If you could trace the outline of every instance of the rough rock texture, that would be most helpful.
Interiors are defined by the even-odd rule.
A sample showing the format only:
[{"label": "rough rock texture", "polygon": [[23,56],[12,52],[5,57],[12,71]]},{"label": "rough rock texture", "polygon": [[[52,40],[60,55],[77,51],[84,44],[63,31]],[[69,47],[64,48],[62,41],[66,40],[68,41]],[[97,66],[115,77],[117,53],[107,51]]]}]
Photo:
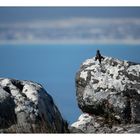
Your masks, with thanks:
[{"label": "rough rock texture", "polygon": [[[89,116],[94,114],[94,115],[102,117],[105,119],[106,124],[112,125],[113,124],[133,124],[140,123],[140,65],[138,64],[126,61],[122,61],[114,58],[109,57],[105,57],[100,66],[99,61],[95,61],[95,60],[94,56],[93,58],[86,60],[81,66],[81,67],[76,76],[76,90],[77,99],[79,107],[82,111],[90,114]],[[95,132],[94,130],[92,131],[91,129],[91,132]],[[92,115],[92,119],[94,119]],[[90,130],[87,131],[90,132]]]},{"label": "rough rock texture", "polygon": [[[109,123],[104,122],[106,121],[104,117],[97,116],[93,115],[89,115],[88,113],[83,113],[79,118],[77,122],[73,123],[71,126],[72,128],[71,127],[71,133],[140,133],[140,124],[119,124],[113,125]],[[77,132],[76,130],[77,128]],[[72,129],[73,128],[73,131]]]},{"label": "rough rock texture", "polygon": [[0,132],[15,133],[63,133],[68,132],[67,128],[67,124],[63,119],[58,109],[54,103],[52,97],[44,90],[42,86],[36,83],[29,81],[21,81],[12,79],[2,78],[0,80]]}]

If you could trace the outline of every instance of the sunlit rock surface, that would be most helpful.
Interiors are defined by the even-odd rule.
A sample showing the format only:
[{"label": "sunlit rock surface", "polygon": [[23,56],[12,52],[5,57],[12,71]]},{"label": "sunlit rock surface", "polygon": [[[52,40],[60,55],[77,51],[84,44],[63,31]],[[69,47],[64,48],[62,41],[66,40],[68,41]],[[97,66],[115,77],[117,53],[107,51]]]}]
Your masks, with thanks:
[{"label": "sunlit rock surface", "polygon": [[28,81],[21,81],[13,79],[3,78],[1,78],[0,81],[0,132],[15,133],[62,133],[67,132],[67,125],[65,121],[63,119],[51,96],[47,93],[41,85],[34,82]]},{"label": "sunlit rock surface", "polygon": [[[77,72],[76,77],[76,94],[79,108],[85,113],[89,114],[88,118],[89,124],[96,125],[90,120],[94,120],[94,122],[96,122],[95,118],[101,116],[104,120],[103,124],[108,124],[108,127],[113,127],[114,124],[136,124],[140,123],[140,66],[139,64],[126,61],[122,61],[114,58],[109,57],[105,57],[105,58],[100,65],[98,61],[95,61],[95,60],[94,56],[93,58],[86,60],[81,66],[79,71]],[[84,132],[88,132],[96,132],[90,128]],[[118,132],[116,131],[111,131],[110,130],[106,132]],[[78,124],[77,126],[75,122],[74,126],[78,128]]]}]

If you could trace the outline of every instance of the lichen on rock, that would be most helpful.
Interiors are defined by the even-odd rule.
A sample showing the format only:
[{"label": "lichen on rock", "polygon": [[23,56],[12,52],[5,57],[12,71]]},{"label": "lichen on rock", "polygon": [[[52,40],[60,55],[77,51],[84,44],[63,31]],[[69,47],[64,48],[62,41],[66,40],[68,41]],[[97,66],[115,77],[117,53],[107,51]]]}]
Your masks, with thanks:
[{"label": "lichen on rock", "polygon": [[12,79],[5,78],[1,78],[0,81],[0,132],[5,133],[3,132],[10,133],[63,133],[68,132],[67,126],[67,122],[63,119],[60,112],[59,111],[52,98],[45,90],[40,84],[34,82],[28,81],[23,81]]},{"label": "lichen on rock", "polygon": [[[140,123],[140,112],[139,110],[140,106],[139,101],[140,103],[140,64],[135,63],[127,61],[122,61],[118,59],[110,57],[105,57],[105,58],[100,65],[96,60],[95,62],[95,57],[89,59],[82,63],[82,64],[79,71],[77,72],[76,77],[76,95],[78,103],[79,108],[85,113],[87,113],[92,116],[93,115],[104,117],[107,123],[106,124],[110,123],[112,127],[117,124],[123,124],[121,125],[131,124],[135,124]],[[110,132],[112,131],[111,129]]]}]

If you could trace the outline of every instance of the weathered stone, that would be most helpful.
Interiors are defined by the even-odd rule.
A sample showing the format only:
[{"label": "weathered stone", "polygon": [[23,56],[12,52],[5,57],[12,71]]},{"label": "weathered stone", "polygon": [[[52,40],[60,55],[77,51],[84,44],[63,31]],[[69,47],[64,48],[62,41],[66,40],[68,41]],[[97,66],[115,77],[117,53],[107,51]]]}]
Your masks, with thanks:
[{"label": "weathered stone", "polygon": [[92,115],[87,114],[89,113],[85,113],[83,114],[79,117],[78,121],[72,124],[71,126],[73,129],[74,130],[79,130],[77,131],[73,131],[76,133],[81,133],[79,132],[88,133],[140,133],[140,123],[138,124],[115,124],[112,126],[108,121],[107,123],[104,117],[103,117]]},{"label": "weathered stone", "polygon": [[76,78],[76,93],[78,104],[78,105],[83,112],[85,112],[96,115],[104,116],[105,118],[113,120],[112,123],[124,123],[122,124],[131,123],[140,123],[140,113],[139,109],[140,105],[140,65],[135,63],[132,63],[127,61],[123,61],[113,58],[109,57],[105,57],[101,64],[93,58],[87,60],[82,64],[80,69],[78,73],[77,71]]},{"label": "weathered stone", "polygon": [[12,79],[4,78],[6,79],[2,78],[0,80],[0,132],[5,133],[3,132],[10,133],[63,133],[68,132],[67,123],[63,119],[51,96],[44,90],[42,86],[34,82],[28,81],[21,81]]}]

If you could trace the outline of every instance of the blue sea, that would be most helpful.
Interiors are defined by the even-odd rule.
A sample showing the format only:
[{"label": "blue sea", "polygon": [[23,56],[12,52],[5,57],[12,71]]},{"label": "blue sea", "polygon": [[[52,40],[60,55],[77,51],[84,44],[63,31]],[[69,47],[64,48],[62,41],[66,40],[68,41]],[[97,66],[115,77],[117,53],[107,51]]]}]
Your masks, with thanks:
[{"label": "blue sea", "polygon": [[82,62],[89,58],[94,57],[98,48],[102,54],[101,55],[114,57],[119,59],[123,59],[135,62],[140,62],[140,45],[73,45],[69,45],[64,45],[0,45],[0,77],[4,77],[13,78],[21,80],[29,80],[37,82],[43,85],[46,90],[53,98],[55,103],[58,107],[64,119],[68,121],[70,124],[76,121],[80,114],[82,113],[78,107],[76,98],[75,77],[76,73],[79,69]]}]

